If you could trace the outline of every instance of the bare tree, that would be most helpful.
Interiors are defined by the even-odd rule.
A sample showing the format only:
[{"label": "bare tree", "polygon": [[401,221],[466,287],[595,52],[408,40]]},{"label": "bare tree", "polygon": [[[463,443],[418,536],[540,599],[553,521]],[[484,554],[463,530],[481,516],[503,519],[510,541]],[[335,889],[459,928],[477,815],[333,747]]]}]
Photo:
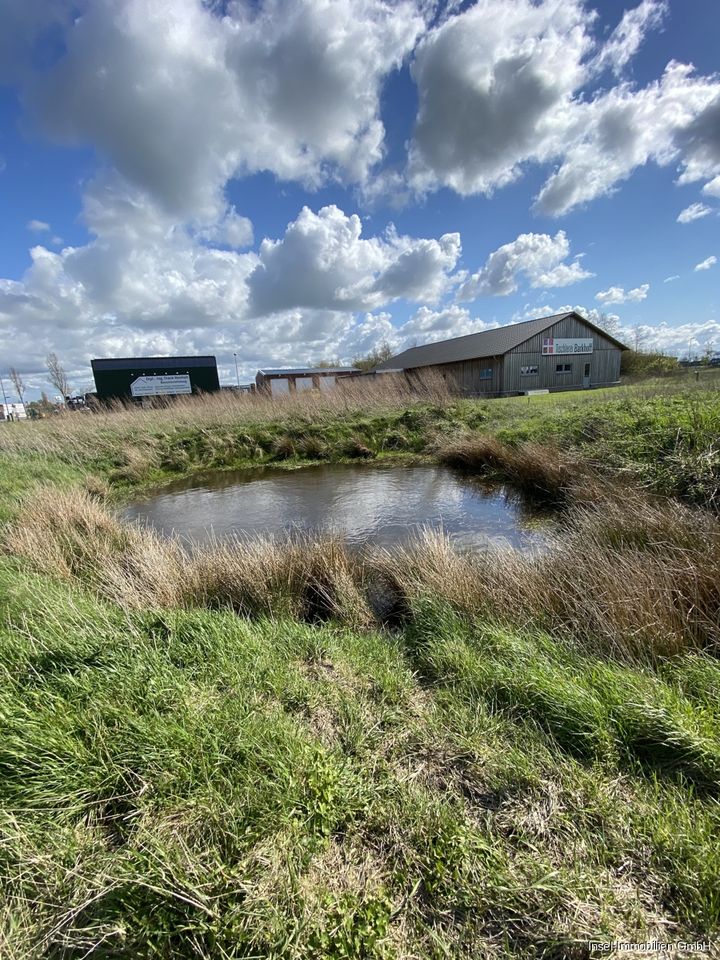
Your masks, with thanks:
[{"label": "bare tree", "polygon": [[633,329],[633,349],[637,352],[642,352],[647,344],[648,335],[646,330],[638,324]]},{"label": "bare tree", "polygon": [[11,367],[9,371],[9,375],[15,389],[22,405],[25,406],[24,395],[24,384],[21,376],[15,367]]},{"label": "bare tree", "polygon": [[52,352],[47,355],[46,361],[50,382],[58,391],[63,398],[69,396],[71,388],[66,372],[55,352]]},{"label": "bare tree", "polygon": [[596,325],[612,336],[616,335],[619,329],[619,318],[617,315],[608,313],[603,311],[597,313]]}]

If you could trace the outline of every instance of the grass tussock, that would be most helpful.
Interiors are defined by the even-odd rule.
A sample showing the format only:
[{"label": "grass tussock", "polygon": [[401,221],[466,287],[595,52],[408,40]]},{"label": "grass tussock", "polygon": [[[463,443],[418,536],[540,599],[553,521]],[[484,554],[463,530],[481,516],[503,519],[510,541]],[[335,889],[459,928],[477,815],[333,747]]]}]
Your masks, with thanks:
[{"label": "grass tussock", "polygon": [[[547,552],[533,557],[512,552],[459,555],[445,537],[428,534],[422,542],[380,555],[379,562],[399,577],[402,589],[411,596],[443,597],[469,617],[483,617],[517,626],[535,624],[584,646],[627,661],[648,662],[688,649],[717,650],[720,634],[720,526],[709,514],[675,505],[653,504],[636,495],[613,507],[603,502],[572,507],[564,516]],[[609,534],[610,529],[622,537],[623,523],[627,537],[619,544]]]},{"label": "grass tussock", "polygon": [[502,442],[495,437],[480,435],[468,435],[441,447],[438,452],[439,462],[472,474],[483,474],[508,480],[517,489],[536,498],[555,503],[562,503],[570,494],[572,490],[588,480],[589,469],[577,456],[573,457],[553,445],[530,442],[515,446]]},{"label": "grass tussock", "polygon": [[626,499],[576,503],[566,511],[547,551],[529,555],[508,551],[459,554],[444,536],[430,533],[409,544],[389,550],[351,551],[335,537],[279,539],[255,538],[211,544],[189,550],[146,529],[124,525],[88,494],[76,491],[58,494],[48,490],[32,497],[6,537],[6,549],[31,561],[38,569],[87,582],[103,597],[137,609],[148,606],[228,607],[245,616],[294,616],[309,622],[336,620],[358,628],[395,623],[412,616],[413,605],[428,596],[444,600],[466,616],[519,626],[534,624],[582,645],[628,661],[649,662],[690,649],[717,650],[720,639],[720,524],[708,513],[627,493]]}]

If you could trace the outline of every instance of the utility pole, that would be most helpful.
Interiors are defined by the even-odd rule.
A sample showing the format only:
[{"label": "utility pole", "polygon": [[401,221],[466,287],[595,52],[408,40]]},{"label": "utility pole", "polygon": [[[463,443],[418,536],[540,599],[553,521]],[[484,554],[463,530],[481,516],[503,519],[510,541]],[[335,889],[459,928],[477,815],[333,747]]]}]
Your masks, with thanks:
[{"label": "utility pole", "polygon": [[238,388],[240,386],[239,373],[238,368],[237,353],[233,353],[235,365],[236,373],[236,380]]},{"label": "utility pole", "polygon": [[2,394],[4,403],[4,409],[5,415],[9,420],[11,417],[8,406],[8,402],[3,379],[0,375],[0,386],[2,390]]}]

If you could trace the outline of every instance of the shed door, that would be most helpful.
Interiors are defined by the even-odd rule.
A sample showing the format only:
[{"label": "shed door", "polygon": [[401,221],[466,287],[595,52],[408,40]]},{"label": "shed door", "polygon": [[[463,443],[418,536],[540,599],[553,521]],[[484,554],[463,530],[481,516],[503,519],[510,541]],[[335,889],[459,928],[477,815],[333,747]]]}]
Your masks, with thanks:
[{"label": "shed door", "polygon": [[589,388],[591,385],[591,363],[586,361],[584,365],[583,378],[583,388]]},{"label": "shed door", "polygon": [[289,393],[289,378],[278,378],[270,381],[272,395],[280,395]]}]

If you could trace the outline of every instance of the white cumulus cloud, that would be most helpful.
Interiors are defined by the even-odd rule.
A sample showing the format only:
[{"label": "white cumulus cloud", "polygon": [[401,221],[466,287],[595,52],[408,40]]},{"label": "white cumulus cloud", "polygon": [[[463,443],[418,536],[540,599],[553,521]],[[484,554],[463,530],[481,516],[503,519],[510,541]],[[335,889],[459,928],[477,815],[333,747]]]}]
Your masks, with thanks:
[{"label": "white cumulus cloud", "polygon": [[704,260],[695,265],[694,270],[697,271],[703,271],[709,269],[717,263],[717,258],[715,255],[711,255]]},{"label": "white cumulus cloud", "polygon": [[677,222],[682,224],[686,224],[698,219],[700,219],[712,213],[712,209],[703,203],[696,202],[683,209],[678,215]]},{"label": "white cumulus cloud", "polygon": [[403,349],[412,345],[428,343],[465,335],[487,329],[489,325],[471,316],[468,310],[455,304],[441,310],[433,310],[426,306],[421,306],[414,315],[397,329],[397,337],[401,342]]},{"label": "white cumulus cloud", "polygon": [[423,37],[415,53],[411,71],[418,88],[419,108],[409,159],[410,177],[417,189],[428,189],[443,184],[462,194],[487,193],[518,178],[523,161],[545,159],[552,126],[570,103],[574,90],[582,83],[585,73],[580,63],[593,45],[587,31],[588,12],[575,0],[559,3],[535,3],[519,0],[511,4],[500,0],[480,0],[474,6],[445,20]]},{"label": "white cumulus cloud", "polygon": [[362,238],[362,220],[356,215],[348,216],[336,206],[326,206],[316,213],[305,207],[280,240],[264,240],[260,246],[258,266],[249,279],[250,314],[261,316],[287,309],[307,307],[325,309],[362,310],[380,307],[399,298],[417,301],[435,302],[447,289],[461,250],[459,233],[450,233],[437,239],[418,239],[400,236],[391,226],[383,237]]},{"label": "white cumulus cloud", "polygon": [[702,191],[705,195],[713,197],[720,198],[720,173],[710,181],[704,185]]},{"label": "white cumulus cloud", "polygon": [[196,236],[206,240],[239,249],[251,246],[254,240],[253,222],[248,218],[238,214],[234,207],[230,207],[219,220],[198,232]]},{"label": "white cumulus cloud", "polygon": [[617,75],[630,62],[642,44],[648,31],[660,25],[669,8],[668,0],[643,0],[638,6],[625,11],[621,20],[604,45],[595,64],[596,68],[610,67]]},{"label": "white cumulus cloud", "polygon": [[[360,219],[331,206],[314,213],[305,207],[278,240],[264,240],[258,252],[236,250],[248,230],[240,214],[230,208],[220,220],[216,239],[176,221],[143,191],[129,187],[121,177],[109,174],[90,183],[84,199],[84,220],[94,236],[88,244],[56,251],[40,244],[31,249],[32,264],[20,280],[0,280],[0,337],[12,344],[11,363],[28,374],[28,382],[40,389],[44,384],[42,372],[46,352],[56,349],[73,375],[74,386],[87,386],[91,356],[196,353],[213,353],[221,359],[237,352],[243,377],[252,377],[258,367],[310,363],[322,358],[349,360],[386,339],[399,347],[410,338],[450,336],[470,323],[467,311],[455,306],[433,310],[429,306],[449,288],[460,252],[460,235],[448,234],[436,239],[401,236],[391,227],[382,235],[363,238]],[[372,312],[400,298],[423,304],[403,329],[393,325],[388,313]],[[241,233],[235,240],[227,234],[228,225]]]},{"label": "white cumulus cloud", "polygon": [[628,302],[639,302],[647,298],[650,285],[646,283],[638,287],[625,291],[623,287],[613,286],[603,291],[597,293],[595,299],[604,304],[622,304]]},{"label": "white cumulus cloud", "polygon": [[521,234],[513,241],[502,246],[490,254],[484,266],[464,282],[458,292],[458,299],[467,301],[482,295],[509,295],[517,289],[522,277],[526,278],[532,287],[539,288],[562,287],[592,276],[591,272],[584,269],[579,259],[567,262],[570,252],[570,243],[564,231],[559,231],[554,237],[547,234]]},{"label": "white cumulus cloud", "polygon": [[[703,154],[710,135],[705,122],[698,124],[720,93],[720,78],[695,77],[692,66],[671,62],[660,79],[639,90],[623,83],[592,100],[578,103],[568,112],[564,143],[558,144],[557,155],[561,157],[561,163],[539,192],[536,205],[541,212],[557,215],[611,192],[638,168],[651,161],[661,165],[677,163],[684,169],[679,182],[686,182],[701,177],[701,163],[695,158]],[[709,158],[702,169],[708,176],[712,168]],[[691,134],[692,127],[699,124],[698,133]]]},{"label": "white cumulus cloud", "polygon": [[415,52],[411,70],[418,88],[419,108],[408,160],[408,179],[419,194],[445,185],[464,195],[492,192],[518,178],[529,164],[554,163],[555,168],[538,193],[536,209],[554,217],[613,191],[638,168],[651,161],[661,165],[678,164],[683,183],[720,174],[720,147],[717,140],[720,76],[696,76],[691,65],[670,62],[661,78],[640,87],[624,80],[608,88],[596,84],[606,66],[618,74],[634,57],[648,32],[660,24],[668,6],[663,0],[645,0],[627,12],[603,46],[593,35],[594,13],[579,1],[483,0],[445,18],[423,36]]},{"label": "white cumulus cloud", "polygon": [[147,191],[170,212],[187,217],[214,219],[223,205],[221,192],[229,177],[264,170],[314,186],[333,178],[361,182],[383,154],[384,129],[380,117],[381,83],[411,50],[424,22],[413,2],[376,0],[235,0],[223,8],[196,0],[124,0],[85,0],[64,36],[65,54],[51,70],[41,73],[28,88],[28,98],[46,131],[61,141],[93,144],[125,178]]}]

